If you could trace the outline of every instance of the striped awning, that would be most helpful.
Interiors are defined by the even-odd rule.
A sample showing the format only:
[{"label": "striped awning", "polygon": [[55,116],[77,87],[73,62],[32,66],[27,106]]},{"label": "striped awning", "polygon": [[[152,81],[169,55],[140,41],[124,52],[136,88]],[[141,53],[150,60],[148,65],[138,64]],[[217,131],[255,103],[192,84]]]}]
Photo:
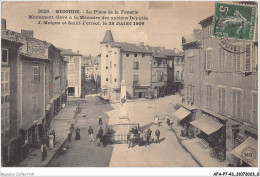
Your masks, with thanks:
[{"label": "striped awning", "polygon": [[253,167],[257,167],[258,165],[258,141],[255,139],[251,137],[248,137],[244,142],[232,150],[231,153],[242,160],[249,164],[249,165]]},{"label": "striped awning", "polygon": [[209,135],[217,131],[224,126],[222,125],[224,124],[222,124],[207,116],[202,116],[202,118],[191,122],[189,123],[191,124],[199,129],[208,135]]},{"label": "striped awning", "polygon": [[181,107],[172,115],[175,117],[180,121],[187,117],[191,112],[183,107]]}]

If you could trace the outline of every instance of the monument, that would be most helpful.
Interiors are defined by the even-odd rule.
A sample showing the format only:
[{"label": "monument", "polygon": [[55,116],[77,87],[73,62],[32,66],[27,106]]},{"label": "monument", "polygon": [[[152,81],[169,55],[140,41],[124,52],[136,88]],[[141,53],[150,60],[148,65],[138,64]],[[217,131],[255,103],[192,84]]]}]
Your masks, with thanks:
[{"label": "monument", "polygon": [[136,124],[130,123],[130,122],[127,109],[127,104],[126,87],[126,83],[124,79],[121,82],[121,86],[120,103],[120,107],[118,120],[117,122],[115,131],[116,131],[114,138],[115,142],[120,143],[127,143],[127,139],[129,132],[132,127],[136,126]]}]

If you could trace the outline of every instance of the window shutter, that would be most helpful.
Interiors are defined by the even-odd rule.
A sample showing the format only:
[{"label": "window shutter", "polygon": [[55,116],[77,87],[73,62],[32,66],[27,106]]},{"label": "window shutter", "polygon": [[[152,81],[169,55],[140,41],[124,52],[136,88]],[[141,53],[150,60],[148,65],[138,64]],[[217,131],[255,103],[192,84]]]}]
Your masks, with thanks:
[{"label": "window shutter", "polygon": [[236,56],[237,47],[235,45],[234,49],[235,47],[235,52],[233,54],[233,65],[232,63],[233,67],[233,71],[236,71],[236,64],[237,58],[236,60],[237,54]]},{"label": "window shutter", "polygon": [[225,88],[222,88],[222,113],[225,113],[225,105],[226,107],[225,103],[225,99],[226,93],[225,92]]},{"label": "window shutter", "polygon": [[221,92],[221,88],[218,88],[219,92],[219,112],[222,112],[222,105]]},{"label": "window shutter", "polygon": [[252,54],[251,45],[250,44],[246,44],[245,49],[246,47],[245,58],[245,71],[250,72],[251,70],[251,58]]},{"label": "window shutter", "polygon": [[190,86],[190,96],[189,96],[191,103],[193,101],[192,98],[192,86]]},{"label": "window shutter", "polygon": [[218,64],[219,70],[221,70],[222,64],[222,57],[221,59],[222,55],[222,50],[224,49],[220,48],[219,51],[219,63]]},{"label": "window shutter", "polygon": [[237,116],[240,120],[241,118],[241,92],[239,91],[237,91]]},{"label": "window shutter", "polygon": [[235,55],[237,55],[236,60],[237,58],[237,64],[236,71],[241,71],[241,67],[240,69],[241,65],[241,61],[240,52],[241,51],[240,46],[238,46],[236,47],[237,51],[236,49],[237,54]]},{"label": "window shutter", "polygon": [[257,94],[252,94],[252,102],[253,106],[252,104],[253,112],[252,111],[253,122],[251,123],[257,122],[257,114],[258,110],[257,101]]},{"label": "window shutter", "polygon": [[188,102],[189,100],[189,86],[187,86],[186,99]]},{"label": "window shutter", "polygon": [[233,96],[232,102],[233,100],[233,117],[236,117],[236,91],[235,90],[231,91],[233,92],[232,95],[233,95],[232,98]]},{"label": "window shutter", "polygon": [[139,69],[139,62],[136,62],[137,66],[137,69]]}]

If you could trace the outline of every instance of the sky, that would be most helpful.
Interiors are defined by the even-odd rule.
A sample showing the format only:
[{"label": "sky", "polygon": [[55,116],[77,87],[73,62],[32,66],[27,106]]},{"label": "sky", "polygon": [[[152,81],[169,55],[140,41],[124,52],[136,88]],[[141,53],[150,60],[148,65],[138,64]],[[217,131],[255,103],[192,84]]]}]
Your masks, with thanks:
[{"label": "sky", "polygon": [[[47,41],[53,44],[57,47],[68,49],[75,51],[79,50],[82,55],[96,55],[102,52],[100,43],[104,36],[106,30],[111,30],[115,41],[120,42],[124,42],[135,43],[144,42],[145,45],[156,46],[162,46],[168,49],[172,49],[176,48],[181,50],[181,37],[192,33],[194,28],[200,28],[198,22],[214,14],[214,6],[215,2],[196,2],[192,1],[180,2],[158,2],[154,1],[150,2],[146,1],[140,2],[128,2],[124,1],[104,2],[86,2],[81,1],[77,2],[6,2],[2,3],[1,16],[7,20],[7,29],[19,32],[23,29],[30,30],[34,30],[34,37],[41,40]],[[148,19],[143,26],[137,26],[133,25],[129,26],[108,26],[72,25],[41,25],[37,24],[37,20],[28,19],[28,15],[60,15],[53,12],[57,10],[70,10],[72,9],[76,9],[82,12],[88,10],[98,10],[102,11],[115,10],[119,10],[138,11],[138,17],[146,16]],[[49,9],[50,14],[38,14],[38,9]],[[63,16],[68,14],[59,14]],[[114,14],[110,16],[119,16]],[[98,15],[97,16],[102,17],[102,15]]]}]

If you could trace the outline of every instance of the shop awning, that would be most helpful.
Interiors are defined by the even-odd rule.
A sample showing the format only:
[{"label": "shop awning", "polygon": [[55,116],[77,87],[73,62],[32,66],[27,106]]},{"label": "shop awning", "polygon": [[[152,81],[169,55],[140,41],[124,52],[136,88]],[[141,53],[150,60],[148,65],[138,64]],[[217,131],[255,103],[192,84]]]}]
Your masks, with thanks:
[{"label": "shop awning", "polygon": [[202,116],[202,118],[191,122],[189,123],[191,124],[199,129],[208,135],[209,135],[217,131],[224,126],[220,123],[216,121],[211,118],[206,116]]},{"label": "shop awning", "polygon": [[[249,164],[249,165],[253,167],[257,167],[258,165],[258,141],[255,139],[251,137],[248,137],[244,142],[231,151],[232,154]],[[249,154],[248,158],[246,155],[249,153],[253,153],[251,154]]]},{"label": "shop awning", "polygon": [[138,92],[147,92],[147,89],[136,89],[133,91]]},{"label": "shop awning", "polygon": [[178,121],[180,121],[187,117],[191,112],[183,107],[181,107],[172,115],[175,117],[178,119],[180,120]]},{"label": "shop awning", "polygon": [[23,130],[27,130],[38,123],[38,120],[35,120],[23,126],[22,127]]}]

